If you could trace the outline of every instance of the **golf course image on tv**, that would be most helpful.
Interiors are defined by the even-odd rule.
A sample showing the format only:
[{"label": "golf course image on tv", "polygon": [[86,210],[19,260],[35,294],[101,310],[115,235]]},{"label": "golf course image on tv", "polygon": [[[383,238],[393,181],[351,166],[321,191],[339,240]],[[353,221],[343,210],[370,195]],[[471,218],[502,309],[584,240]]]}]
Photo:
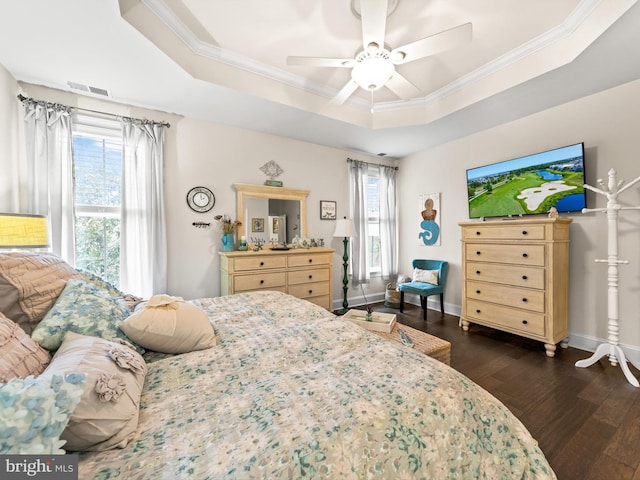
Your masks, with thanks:
[{"label": "golf course image on tv", "polygon": [[584,143],[576,144],[467,170],[467,178],[469,213],[470,218],[513,216],[547,213],[554,206],[559,212],[572,212],[579,211],[586,207],[584,164]]}]

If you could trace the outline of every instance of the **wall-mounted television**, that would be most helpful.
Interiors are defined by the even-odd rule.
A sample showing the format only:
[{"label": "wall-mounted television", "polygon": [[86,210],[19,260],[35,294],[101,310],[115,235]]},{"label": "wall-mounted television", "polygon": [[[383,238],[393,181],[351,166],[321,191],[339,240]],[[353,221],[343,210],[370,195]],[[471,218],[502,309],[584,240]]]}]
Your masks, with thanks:
[{"label": "wall-mounted television", "polygon": [[577,212],[586,207],[584,156],[584,143],[566,146],[467,170],[469,218],[517,216],[533,214],[546,214],[553,206],[560,212]]}]

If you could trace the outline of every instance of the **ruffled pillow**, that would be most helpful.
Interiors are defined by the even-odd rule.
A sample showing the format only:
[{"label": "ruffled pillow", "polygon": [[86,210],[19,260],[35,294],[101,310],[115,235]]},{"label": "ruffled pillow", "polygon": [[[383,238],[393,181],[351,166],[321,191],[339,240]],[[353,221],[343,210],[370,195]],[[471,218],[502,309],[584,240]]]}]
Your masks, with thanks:
[{"label": "ruffled pillow", "polygon": [[126,345],[94,337],[67,332],[61,346],[54,356],[45,373],[81,372],[87,376],[86,385],[80,401],[60,438],[67,441],[65,448],[70,451],[94,451],[125,447],[133,438],[137,430],[140,398],[147,370],[145,362],[137,352]]},{"label": "ruffled pillow", "polygon": [[43,375],[36,378],[29,376],[23,379],[15,378],[4,384],[0,384],[0,454],[64,454],[65,450],[61,448],[65,443],[60,436],[76,406],[80,402],[86,377],[75,373],[57,375]]},{"label": "ruffled pillow", "polygon": [[41,320],[54,304],[59,295],[63,290],[68,279],[73,278],[80,278],[80,274],[67,263],[55,255],[48,253],[20,252],[0,253],[0,311],[21,326],[26,333],[30,334],[37,323]]},{"label": "ruffled pillow", "polygon": [[[79,280],[73,279],[68,282],[55,304],[32,333],[31,338],[48,350],[52,351],[59,348],[67,331],[96,336],[109,340],[121,339],[127,341],[131,340],[118,328],[118,324],[130,315],[131,311],[118,303],[116,298],[95,284]],[[139,353],[144,353],[144,349],[136,346]]]},{"label": "ruffled pillow", "polygon": [[23,378],[29,375],[38,375],[43,372],[50,360],[50,354],[30,338],[17,324],[0,313],[0,383],[4,383],[15,377]]},{"label": "ruffled pillow", "polygon": [[214,330],[205,312],[200,308],[190,303],[186,302],[180,297],[174,297],[167,295],[157,295],[150,298],[145,306],[119,324],[119,328],[124,331],[129,338],[145,348],[156,352],[167,353],[182,353],[209,348],[215,346],[217,342]]}]

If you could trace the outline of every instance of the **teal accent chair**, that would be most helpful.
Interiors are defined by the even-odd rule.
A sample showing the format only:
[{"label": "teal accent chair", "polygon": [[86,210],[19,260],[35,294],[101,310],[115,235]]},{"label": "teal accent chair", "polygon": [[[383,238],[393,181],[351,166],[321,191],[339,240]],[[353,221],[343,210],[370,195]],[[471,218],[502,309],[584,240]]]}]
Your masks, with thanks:
[{"label": "teal accent chair", "polygon": [[405,283],[399,285],[400,295],[400,312],[403,313],[404,301],[404,294],[409,293],[419,295],[423,312],[423,319],[427,321],[427,297],[431,295],[440,294],[441,312],[444,315],[444,290],[446,285],[446,281],[448,269],[448,262],[436,260],[414,259],[412,262],[413,269],[432,270],[438,270],[438,285],[433,285],[429,283],[419,282],[414,281]]}]

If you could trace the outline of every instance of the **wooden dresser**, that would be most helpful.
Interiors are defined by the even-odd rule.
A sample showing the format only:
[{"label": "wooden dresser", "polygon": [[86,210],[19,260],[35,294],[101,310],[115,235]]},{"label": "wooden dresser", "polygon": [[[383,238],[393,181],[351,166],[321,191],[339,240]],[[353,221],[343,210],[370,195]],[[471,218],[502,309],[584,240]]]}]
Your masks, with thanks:
[{"label": "wooden dresser", "polygon": [[468,330],[472,322],[544,342],[547,356],[555,356],[556,344],[568,336],[569,248],[569,226],[572,220],[563,218],[538,218],[534,219],[502,220],[479,222],[464,222],[459,224],[462,229],[462,306],[461,323],[464,330]]},{"label": "wooden dresser", "polygon": [[334,249],[318,247],[309,249],[273,250],[265,249],[257,252],[245,251],[219,252],[221,263],[220,267],[221,275],[221,295],[225,295],[260,290],[277,290],[314,303],[331,311],[332,307],[332,262]]}]

